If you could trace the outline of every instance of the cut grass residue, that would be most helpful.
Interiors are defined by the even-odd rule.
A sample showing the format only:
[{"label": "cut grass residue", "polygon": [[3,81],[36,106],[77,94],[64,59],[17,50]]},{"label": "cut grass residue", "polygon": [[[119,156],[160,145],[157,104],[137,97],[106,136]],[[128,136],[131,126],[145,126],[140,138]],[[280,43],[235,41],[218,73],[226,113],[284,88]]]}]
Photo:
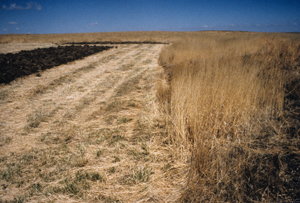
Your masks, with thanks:
[{"label": "cut grass residue", "polygon": [[115,96],[118,97],[122,96],[129,93],[130,92],[136,89],[138,89],[141,87],[137,86],[139,83],[139,82],[142,77],[143,72],[127,80],[125,81],[127,82],[122,83],[115,91]]},{"label": "cut grass residue", "polygon": [[49,85],[37,85],[36,87],[32,92],[32,94],[34,97],[37,96],[44,94],[48,92],[48,90],[53,90],[59,86],[60,86],[66,83],[70,83],[75,80],[73,80],[74,75],[70,74],[72,75],[67,75],[61,76],[57,79],[53,80]]},{"label": "cut grass residue", "polygon": [[122,110],[128,110],[130,108],[136,107],[134,108],[140,107],[140,102],[136,101],[132,99],[128,100],[124,100],[114,99],[111,103],[107,104],[104,110],[105,110],[107,114],[112,113],[118,112]]},{"label": "cut grass residue", "polygon": [[109,145],[113,145],[118,142],[121,141],[125,140],[126,138],[122,135],[116,134],[118,135],[114,135],[108,138],[108,140],[107,140]]},{"label": "cut grass residue", "polygon": [[145,161],[145,162],[149,161],[151,157],[149,159],[148,155],[150,155],[149,148],[147,147],[142,151],[141,151],[135,148],[129,149],[127,150],[127,154],[133,157],[134,160],[141,161]]},{"label": "cut grass residue", "polygon": [[98,151],[97,149],[96,155],[98,158],[103,154],[104,150],[103,149],[99,149]]},{"label": "cut grass residue", "polygon": [[98,84],[97,83],[97,88],[106,88],[110,89],[108,88],[113,88],[114,86],[121,77],[118,75],[111,74],[111,75],[106,76],[104,80],[100,80]]},{"label": "cut grass residue", "polygon": [[112,60],[115,60],[117,58],[117,54],[119,53],[118,51],[116,54],[107,56],[103,58],[102,57],[101,63],[107,63]]},{"label": "cut grass residue", "polygon": [[57,79],[53,80],[49,85],[37,85],[35,89],[32,91],[32,95],[35,96],[41,95],[47,93],[49,89],[50,90],[53,90],[58,87],[64,85],[64,84],[74,82],[76,77],[80,77],[80,76],[82,72],[86,73],[95,69],[96,63],[94,63],[87,66],[82,67],[66,75],[61,76]]},{"label": "cut grass residue", "polygon": [[10,144],[12,140],[12,137],[8,136],[4,136],[0,138],[0,147],[7,144]]},{"label": "cut grass residue", "polygon": [[115,100],[114,101],[110,103],[106,106],[105,111],[111,113],[115,112],[119,112],[120,110],[124,108],[125,101]]},{"label": "cut grass residue", "polygon": [[142,62],[142,63],[146,65],[152,63],[152,60],[150,59],[146,59],[146,60]]},{"label": "cut grass residue", "polygon": [[134,68],[135,63],[131,62],[133,63],[125,64],[122,65],[122,66],[118,68],[118,70],[125,71],[131,70],[132,68],[133,66]]},{"label": "cut grass residue", "polygon": [[51,114],[43,109],[39,109],[35,111],[34,112],[27,116],[27,126],[26,124],[25,128],[37,128],[41,122],[45,122],[47,119],[47,117]]},{"label": "cut grass residue", "polygon": [[72,162],[73,166],[76,167],[83,167],[87,165],[88,161],[88,159],[80,156],[78,156],[74,158]]},{"label": "cut grass residue", "polygon": [[113,163],[120,162],[121,160],[119,156],[114,156],[113,159],[114,157]]},{"label": "cut grass residue", "polygon": [[129,122],[133,120],[132,119],[124,117],[122,117],[118,119],[117,122],[119,124],[124,124]]},{"label": "cut grass residue", "polygon": [[149,181],[152,174],[154,174],[154,171],[153,173],[152,168],[143,166],[135,170],[131,170],[130,174],[124,176],[123,180],[123,184],[129,185],[133,185],[137,184],[141,182],[147,182]]},{"label": "cut grass residue", "polygon": [[116,167],[110,167],[108,170],[109,173],[115,173],[116,171]]},{"label": "cut grass residue", "polygon": [[95,101],[96,97],[85,97],[83,98],[82,98],[77,106],[75,106],[75,108],[77,112],[80,111],[85,108],[89,105],[90,105],[91,102]]},{"label": "cut grass residue", "polygon": [[73,74],[76,74],[82,72],[88,72],[94,70],[95,68],[98,64],[95,62],[93,63],[88,65],[75,70],[74,72],[73,70]]},{"label": "cut grass residue", "polygon": [[[113,60],[111,65],[105,64],[106,73],[98,74],[103,70],[96,68],[97,75],[93,81],[93,85],[89,85],[86,79],[89,75],[83,72],[93,73],[89,67],[73,74],[82,73],[82,77],[75,77],[69,74],[70,84],[66,85],[68,77],[57,80],[51,85],[54,89],[41,88],[37,92],[40,96],[32,99],[37,105],[39,100],[43,102],[38,110],[34,107],[25,112],[32,112],[27,116],[32,118],[30,122],[37,121],[31,128],[37,127],[26,134],[26,138],[33,143],[26,143],[26,148],[22,148],[13,155],[8,152],[6,156],[0,157],[0,185],[11,198],[24,197],[29,202],[47,200],[45,201],[114,202],[128,202],[131,195],[135,199],[141,199],[141,192],[150,187],[153,172],[160,168],[155,155],[151,153],[150,144],[156,145],[154,141],[150,143],[152,118],[148,118],[148,109],[144,108],[145,100],[150,101],[149,95],[155,95],[144,89],[146,81],[142,75],[145,69],[142,65],[138,67],[133,63],[123,68],[127,69],[132,65],[132,70],[122,71],[116,69],[116,64]],[[132,90],[123,92],[120,97],[115,97],[117,86],[123,81],[133,80],[126,85],[135,84]],[[136,141],[131,142],[131,136],[137,126],[135,122],[139,119],[144,121]],[[94,120],[89,123],[85,117],[90,112],[97,112]],[[69,99],[64,101],[63,95],[69,95],[74,92],[78,93],[76,99]],[[4,149],[12,144],[19,144],[14,137],[10,144],[5,144]],[[130,51],[125,62],[130,59],[131,54],[136,52]],[[33,112],[40,114],[45,116],[34,116]],[[33,145],[39,149],[28,149]],[[145,168],[137,168],[146,164]],[[143,59],[148,56],[145,52]],[[122,180],[127,180],[127,185]],[[56,109],[57,114],[52,113]],[[124,185],[120,187],[116,184]],[[12,191],[16,191],[14,195]]]},{"label": "cut grass residue", "polygon": [[0,92],[0,102],[6,100],[4,99],[8,98],[9,94],[9,91],[7,90],[3,90],[1,91]]},{"label": "cut grass residue", "polygon": [[66,178],[62,181],[58,182],[63,186],[48,187],[47,192],[55,193],[68,194],[75,195],[79,197],[82,197],[85,191],[90,189],[91,188],[90,184],[92,184],[90,182],[96,181],[105,182],[105,179],[97,172],[89,172],[77,171],[75,175],[75,177],[70,177]]},{"label": "cut grass residue", "polygon": [[[27,116],[27,120],[26,118],[27,123],[24,127],[25,130],[29,130],[32,128],[36,128],[43,122],[47,122],[49,118],[53,116],[61,107],[60,105],[52,107],[52,109],[48,109],[46,104],[43,104],[43,106],[38,108],[28,115]],[[54,105],[52,102],[50,105]]]},{"label": "cut grass residue", "polygon": [[[28,187],[23,191],[27,194],[23,197],[29,197],[39,195],[47,196],[50,194],[67,194],[74,195],[78,197],[82,197],[86,190],[90,189],[91,182],[96,182],[101,183],[106,181],[104,177],[99,172],[79,170],[72,176],[70,169],[74,169],[77,167],[82,167],[86,165],[86,160],[82,156],[84,152],[79,152],[77,155],[72,153],[64,146],[56,148],[40,149],[33,149],[21,155],[14,154],[9,156],[9,160],[2,158],[1,162],[2,166],[0,168],[0,181],[2,186],[8,189],[14,186],[18,188],[22,187],[29,181],[34,183],[29,187]],[[58,185],[52,186],[51,182],[61,180]]]}]

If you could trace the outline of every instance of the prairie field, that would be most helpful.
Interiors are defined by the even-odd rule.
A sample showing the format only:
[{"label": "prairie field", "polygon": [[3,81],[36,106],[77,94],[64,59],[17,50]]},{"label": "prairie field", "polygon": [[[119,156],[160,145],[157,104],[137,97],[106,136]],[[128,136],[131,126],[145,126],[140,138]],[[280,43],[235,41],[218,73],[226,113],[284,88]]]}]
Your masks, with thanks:
[{"label": "prairie field", "polygon": [[168,78],[169,86],[158,86],[157,95],[160,99],[161,107],[165,115],[166,127],[171,143],[181,144],[187,147],[192,153],[186,188],[178,201],[183,202],[291,202],[300,199],[300,150],[299,128],[300,98],[300,47],[299,34],[281,34],[245,33],[224,32],[208,33],[203,32],[187,37],[164,48],[160,55],[159,62],[165,69],[165,75],[161,78]]},{"label": "prairie field", "polygon": [[300,201],[300,33],[265,33],[206,31],[202,32],[138,32],[26,35],[0,35],[0,52],[4,54],[39,48],[54,47],[74,42],[160,42],[169,44],[110,44],[114,48],[34,74],[18,78],[7,84],[0,84],[0,202],[287,202]]}]

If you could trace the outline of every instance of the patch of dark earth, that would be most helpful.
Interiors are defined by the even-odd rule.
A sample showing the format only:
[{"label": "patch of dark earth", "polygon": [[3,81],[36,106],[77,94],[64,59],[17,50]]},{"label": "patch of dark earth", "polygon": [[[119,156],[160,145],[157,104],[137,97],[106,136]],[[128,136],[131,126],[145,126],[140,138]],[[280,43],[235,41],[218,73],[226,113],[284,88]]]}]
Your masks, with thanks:
[{"label": "patch of dark earth", "polygon": [[21,51],[14,54],[10,53],[6,54],[0,54],[0,83],[9,83],[17,78],[35,73],[39,76],[41,71],[55,67],[73,61],[101,52],[109,49],[114,47],[112,46],[91,46],[87,45],[83,46],[62,46],[46,48],[40,48],[28,51]]},{"label": "patch of dark earth", "polygon": [[74,44],[80,45],[97,44],[170,44],[166,42],[160,42],[144,41],[125,41],[121,42],[105,41],[97,41],[95,42],[76,42],[62,43],[65,44],[71,44],[76,45]]}]

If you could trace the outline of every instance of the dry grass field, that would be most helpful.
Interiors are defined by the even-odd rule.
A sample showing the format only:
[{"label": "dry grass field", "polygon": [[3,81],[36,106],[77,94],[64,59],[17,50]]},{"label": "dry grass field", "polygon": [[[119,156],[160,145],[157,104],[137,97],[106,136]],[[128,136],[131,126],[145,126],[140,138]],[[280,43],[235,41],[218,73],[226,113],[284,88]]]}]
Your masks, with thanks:
[{"label": "dry grass field", "polygon": [[143,32],[31,35],[0,35],[0,53],[14,52],[24,49],[53,46],[66,42],[131,41],[169,42],[171,45],[149,44],[127,44],[63,65],[42,72],[40,77],[32,75],[17,79],[9,84],[0,86],[0,202],[190,202],[289,202],[300,199],[300,139],[299,135],[300,117],[300,34],[229,32]]},{"label": "dry grass field", "polygon": [[165,47],[160,56],[159,63],[165,67],[166,75],[162,77],[170,79],[169,86],[164,85],[158,86],[158,96],[161,102],[161,107],[164,111],[169,136],[172,143],[181,143],[192,151],[192,155],[187,187],[179,202],[288,202],[300,200],[300,138],[299,134],[300,122],[300,34],[273,34],[222,32],[208,33],[198,33],[174,43],[170,47]]},{"label": "dry grass field", "polygon": [[115,42],[130,41],[139,41],[162,42],[172,42],[177,40],[186,34],[182,32],[140,32],[115,32],[109,33],[111,32],[101,33],[85,33],[63,34],[47,34],[35,35],[21,34],[1,35],[0,39],[0,43],[57,43],[80,42],[86,42],[109,41]]}]

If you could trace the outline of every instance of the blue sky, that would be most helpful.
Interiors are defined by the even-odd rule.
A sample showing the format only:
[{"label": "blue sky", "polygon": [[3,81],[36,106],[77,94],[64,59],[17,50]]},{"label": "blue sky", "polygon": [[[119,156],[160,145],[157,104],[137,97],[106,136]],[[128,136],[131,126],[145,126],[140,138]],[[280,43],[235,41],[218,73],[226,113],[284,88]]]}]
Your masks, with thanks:
[{"label": "blue sky", "polygon": [[20,34],[70,33],[93,32],[139,31],[189,31],[212,30],[234,30],[264,32],[300,32],[300,0],[189,0],[35,0],[31,1],[23,0],[0,0],[0,34],[8,34],[13,33]]}]

